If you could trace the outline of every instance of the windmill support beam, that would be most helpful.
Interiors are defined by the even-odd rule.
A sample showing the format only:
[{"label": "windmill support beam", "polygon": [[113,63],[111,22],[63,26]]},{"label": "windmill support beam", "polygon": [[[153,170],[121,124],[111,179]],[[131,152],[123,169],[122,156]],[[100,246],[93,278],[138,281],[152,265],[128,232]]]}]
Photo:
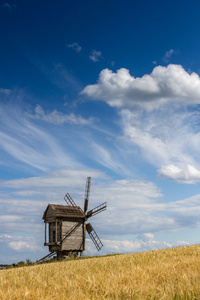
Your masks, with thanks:
[{"label": "windmill support beam", "polygon": [[47,223],[45,221],[45,245],[47,242],[47,236],[46,231],[47,227]]},{"label": "windmill support beam", "polygon": [[56,219],[55,226],[55,241],[57,244],[57,221]]},{"label": "windmill support beam", "polygon": [[50,253],[41,259],[35,262],[37,263],[35,264],[40,263],[48,259],[53,256],[56,252],[50,252]]}]

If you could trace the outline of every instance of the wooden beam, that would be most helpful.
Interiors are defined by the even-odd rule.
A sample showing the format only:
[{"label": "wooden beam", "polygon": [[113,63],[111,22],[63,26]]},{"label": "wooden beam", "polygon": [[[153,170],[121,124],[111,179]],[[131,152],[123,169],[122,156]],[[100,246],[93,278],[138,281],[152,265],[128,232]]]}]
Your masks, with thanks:
[{"label": "wooden beam", "polygon": [[45,221],[45,245],[47,242],[46,237],[46,233],[47,223]]},{"label": "wooden beam", "polygon": [[61,237],[60,250],[61,252],[63,249],[63,245],[62,241],[63,233],[63,220],[61,220]]},{"label": "wooden beam", "polygon": [[55,226],[55,241],[57,244],[57,221],[56,219]]},{"label": "wooden beam", "polygon": [[85,234],[86,236],[85,227],[85,220],[83,223],[83,252],[85,249]]}]

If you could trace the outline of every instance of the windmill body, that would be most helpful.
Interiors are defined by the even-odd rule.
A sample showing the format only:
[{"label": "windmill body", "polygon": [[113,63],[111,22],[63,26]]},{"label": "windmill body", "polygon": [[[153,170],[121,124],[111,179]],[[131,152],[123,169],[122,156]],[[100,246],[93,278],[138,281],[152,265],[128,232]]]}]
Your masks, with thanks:
[{"label": "windmill body", "polygon": [[44,213],[43,217],[45,224],[45,241],[44,245],[49,247],[50,254],[46,256],[48,257],[52,254],[57,253],[57,258],[62,260],[65,256],[69,256],[69,253],[74,256],[81,255],[85,248],[85,244],[86,230],[89,235],[97,249],[99,251],[103,245],[96,232],[90,223],[85,224],[89,218],[105,210],[107,205],[106,206],[106,202],[87,212],[88,208],[89,195],[90,187],[90,176],[87,179],[85,194],[84,211],[78,206],[76,204],[69,194],[66,194],[65,198],[64,198],[68,205],[61,205],[49,204],[46,209]]},{"label": "windmill body", "polygon": [[49,204],[44,214],[43,218],[45,222],[45,241],[44,245],[49,247],[49,252],[56,252],[58,258],[62,258],[64,256],[68,256],[69,252],[75,255],[85,250],[85,218],[82,210],[78,206],[74,207],[67,206],[63,205],[59,205]]}]

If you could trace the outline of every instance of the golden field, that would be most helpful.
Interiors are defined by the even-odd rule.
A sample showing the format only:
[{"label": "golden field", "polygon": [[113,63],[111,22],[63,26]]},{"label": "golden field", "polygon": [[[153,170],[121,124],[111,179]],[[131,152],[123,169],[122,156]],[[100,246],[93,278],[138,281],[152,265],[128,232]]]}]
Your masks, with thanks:
[{"label": "golden field", "polygon": [[71,299],[147,299],[200,299],[200,245],[192,246],[132,254],[109,256],[94,258],[69,260],[65,261],[4,270],[0,271],[0,299],[6,299],[10,300],[15,299]]}]

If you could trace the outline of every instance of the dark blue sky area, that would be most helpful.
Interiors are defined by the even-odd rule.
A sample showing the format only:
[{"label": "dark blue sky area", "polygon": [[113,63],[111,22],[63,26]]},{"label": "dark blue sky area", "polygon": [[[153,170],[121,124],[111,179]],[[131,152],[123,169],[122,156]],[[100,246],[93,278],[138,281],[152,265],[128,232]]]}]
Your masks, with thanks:
[{"label": "dark blue sky area", "polygon": [[[153,68],[152,62],[155,61],[159,64],[167,64],[162,60],[166,50],[173,49],[177,52],[171,58],[171,63],[178,63],[197,72],[199,68],[197,61],[200,49],[199,36],[200,25],[199,16],[199,1],[177,1],[84,1],[84,6],[82,1],[25,1],[9,2],[1,1],[0,13],[1,23],[0,32],[1,36],[0,59],[1,68],[0,73],[1,86],[5,88],[21,87],[25,88],[36,96],[61,95],[67,91],[72,97],[88,83],[93,83],[102,69],[106,67],[115,70],[123,67],[128,68],[134,76],[141,76],[146,72],[150,72]],[[59,80],[59,84],[55,83],[57,77],[63,69],[67,70],[67,75],[72,76],[68,87]],[[89,55],[93,49],[102,53],[102,59],[97,63],[90,62]],[[66,46],[76,42],[82,47],[81,53],[77,53]]]}]

